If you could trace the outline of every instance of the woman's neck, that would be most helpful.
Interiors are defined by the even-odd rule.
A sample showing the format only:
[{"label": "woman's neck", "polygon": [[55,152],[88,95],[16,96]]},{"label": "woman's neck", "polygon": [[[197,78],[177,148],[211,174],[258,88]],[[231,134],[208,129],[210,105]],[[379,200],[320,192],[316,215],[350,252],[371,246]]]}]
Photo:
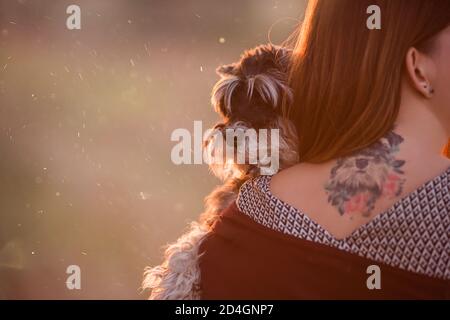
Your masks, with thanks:
[{"label": "woman's neck", "polygon": [[443,148],[448,142],[450,128],[446,128],[442,122],[437,117],[433,111],[433,104],[427,100],[421,99],[408,91],[404,92],[400,108],[399,115],[396,122],[395,131],[400,132],[403,137],[413,145],[415,150],[423,156],[432,157],[442,157],[441,153]]}]

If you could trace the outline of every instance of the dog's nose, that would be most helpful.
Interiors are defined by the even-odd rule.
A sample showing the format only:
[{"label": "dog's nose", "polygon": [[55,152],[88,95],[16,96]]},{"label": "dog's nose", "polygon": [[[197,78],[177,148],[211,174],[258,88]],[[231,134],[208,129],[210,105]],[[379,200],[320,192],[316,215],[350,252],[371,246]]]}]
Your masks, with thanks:
[{"label": "dog's nose", "polygon": [[363,159],[359,158],[360,159],[356,159],[356,167],[361,170],[362,169],[366,168],[368,165],[368,161],[367,159]]}]

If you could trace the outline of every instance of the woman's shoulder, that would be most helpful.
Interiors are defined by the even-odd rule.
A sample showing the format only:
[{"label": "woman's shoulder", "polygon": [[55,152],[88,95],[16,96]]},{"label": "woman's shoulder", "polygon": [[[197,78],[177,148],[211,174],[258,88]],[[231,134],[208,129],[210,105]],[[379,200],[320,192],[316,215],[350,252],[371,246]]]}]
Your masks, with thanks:
[{"label": "woman's shoulder", "polygon": [[273,176],[265,175],[260,175],[252,178],[243,183],[239,190],[236,202],[237,208],[243,213],[253,218],[264,218],[264,216],[270,216],[276,205],[270,195],[270,181]]}]

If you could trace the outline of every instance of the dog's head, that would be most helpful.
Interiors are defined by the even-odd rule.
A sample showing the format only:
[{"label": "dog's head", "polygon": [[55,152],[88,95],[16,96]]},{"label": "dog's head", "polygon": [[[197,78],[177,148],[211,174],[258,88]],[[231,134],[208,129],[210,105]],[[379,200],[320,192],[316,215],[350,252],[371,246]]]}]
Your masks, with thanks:
[{"label": "dog's head", "polygon": [[213,89],[211,101],[216,110],[225,118],[229,121],[244,121],[252,124],[253,127],[264,127],[268,121],[272,120],[281,112],[281,105],[284,98],[292,100],[292,93],[287,84],[287,74],[291,51],[290,49],[271,45],[262,45],[250,50],[246,51],[238,62],[222,66],[216,69],[221,78],[216,84]]},{"label": "dog's head", "polygon": [[[213,88],[211,101],[215,109],[222,117],[222,121],[215,126],[213,132],[205,140],[204,145],[210,158],[214,158],[214,154],[217,150],[217,138],[224,137],[227,129],[239,130],[280,129],[279,141],[280,169],[293,165],[298,161],[297,146],[297,139],[294,126],[288,120],[281,116],[281,106],[284,100],[289,104],[292,99],[292,93],[287,84],[287,75],[291,49],[269,45],[262,45],[250,50],[246,51],[238,62],[222,66],[216,69],[220,79]],[[258,174],[262,165],[258,162],[257,164],[239,164],[222,152],[225,158],[218,164],[210,164],[210,168],[214,174],[224,180],[233,176],[254,176]],[[242,152],[245,159],[249,159],[249,151],[248,146],[242,149],[238,148],[238,142],[231,141],[232,145],[236,152]],[[270,153],[271,146],[267,146],[266,152]]]}]

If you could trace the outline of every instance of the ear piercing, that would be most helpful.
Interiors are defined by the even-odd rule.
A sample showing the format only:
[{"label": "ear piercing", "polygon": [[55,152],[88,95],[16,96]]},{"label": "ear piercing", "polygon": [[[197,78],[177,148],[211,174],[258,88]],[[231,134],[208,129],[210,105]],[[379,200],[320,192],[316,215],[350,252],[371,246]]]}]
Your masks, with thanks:
[{"label": "ear piercing", "polygon": [[[434,89],[430,87],[428,91],[429,91],[430,94],[434,94]],[[424,85],[424,88],[427,89],[428,87],[428,85]]]}]

